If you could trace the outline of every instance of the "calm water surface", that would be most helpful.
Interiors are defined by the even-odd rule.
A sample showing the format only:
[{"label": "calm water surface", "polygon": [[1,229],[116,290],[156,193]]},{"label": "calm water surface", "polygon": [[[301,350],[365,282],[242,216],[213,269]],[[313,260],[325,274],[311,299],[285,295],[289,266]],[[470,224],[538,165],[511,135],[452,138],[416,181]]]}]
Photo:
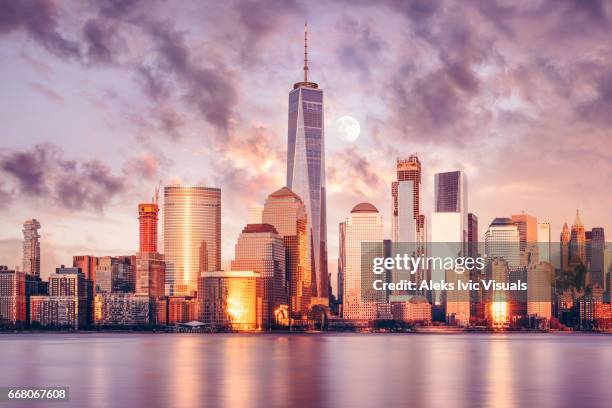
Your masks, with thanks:
[{"label": "calm water surface", "polygon": [[[300,406],[461,407],[487,406],[504,407],[559,407],[612,406],[612,336],[598,335],[558,334],[380,335],[348,334],[252,335],[151,334],[49,334],[0,334],[0,386],[70,386],[70,403],[13,404],[13,406],[141,407],[275,407]],[[0,408],[10,404],[0,402]]]}]

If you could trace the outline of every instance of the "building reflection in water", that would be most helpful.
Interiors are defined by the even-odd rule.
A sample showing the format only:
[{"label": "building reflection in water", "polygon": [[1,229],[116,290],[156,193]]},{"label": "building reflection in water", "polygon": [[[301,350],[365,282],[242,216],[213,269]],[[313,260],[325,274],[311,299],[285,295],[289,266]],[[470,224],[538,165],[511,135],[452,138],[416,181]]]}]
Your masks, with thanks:
[{"label": "building reflection in water", "polygon": [[235,335],[161,334],[7,334],[0,336],[0,358],[7,370],[0,370],[0,384],[14,386],[66,385],[70,387],[70,406],[81,407],[189,407],[204,406],[208,407],[367,406],[393,407],[398,406],[508,407],[517,406],[602,406],[612,399],[612,388],[607,383],[612,367],[612,349],[607,336],[548,334],[373,335],[345,334],[239,334]]}]

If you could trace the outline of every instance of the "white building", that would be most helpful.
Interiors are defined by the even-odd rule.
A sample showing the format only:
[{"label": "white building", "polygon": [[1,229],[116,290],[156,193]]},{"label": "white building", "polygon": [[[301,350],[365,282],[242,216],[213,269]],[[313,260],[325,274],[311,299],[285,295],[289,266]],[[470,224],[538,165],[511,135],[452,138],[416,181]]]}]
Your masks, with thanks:
[{"label": "white building", "polygon": [[[375,292],[372,287],[372,282],[365,282],[361,277],[368,276],[370,272],[373,278],[372,265],[362,265],[362,258],[384,257],[383,244],[383,220],[376,207],[368,203],[360,203],[354,207],[345,222],[344,247],[342,251],[345,257],[344,266],[344,295],[343,318],[348,319],[377,319],[377,303],[384,300],[385,292]],[[363,249],[369,252],[367,254],[363,253]]]}]

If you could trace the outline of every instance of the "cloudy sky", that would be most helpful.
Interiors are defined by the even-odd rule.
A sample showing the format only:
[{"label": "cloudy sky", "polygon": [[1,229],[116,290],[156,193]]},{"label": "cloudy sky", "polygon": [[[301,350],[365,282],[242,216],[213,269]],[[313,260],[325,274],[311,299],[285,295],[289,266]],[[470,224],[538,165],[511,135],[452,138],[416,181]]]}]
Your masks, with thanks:
[{"label": "cloudy sky", "polygon": [[[20,265],[21,223],[31,216],[42,221],[43,275],[75,254],[132,254],[137,248],[137,203],[150,198],[156,185],[178,182],[222,188],[223,260],[231,260],[236,237],[247,220],[248,208],[285,183],[287,96],[294,82],[301,80],[303,23],[308,20],[312,79],[324,89],[330,261],[337,257],[337,225],[357,202],[370,201],[379,208],[388,227],[390,218],[390,189],[395,159],[417,151],[423,164],[423,207],[428,215],[433,201],[433,173],[463,168],[469,178],[469,208],[479,216],[481,234],[493,217],[524,211],[551,221],[555,238],[565,220],[572,221],[577,207],[587,228],[603,225],[612,236],[612,5],[602,0],[494,1],[356,1],[170,1],[106,0],[102,1],[4,0],[0,3],[0,264]],[[336,118],[350,114],[361,123],[361,136],[354,142],[344,142],[333,128]]]}]

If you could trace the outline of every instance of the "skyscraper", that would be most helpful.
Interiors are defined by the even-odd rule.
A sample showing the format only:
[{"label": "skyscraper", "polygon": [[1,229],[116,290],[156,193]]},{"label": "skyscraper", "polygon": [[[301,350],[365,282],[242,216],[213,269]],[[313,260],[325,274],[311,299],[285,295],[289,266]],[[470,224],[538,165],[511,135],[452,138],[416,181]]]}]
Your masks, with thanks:
[{"label": "skyscraper", "polygon": [[95,285],[96,276],[96,272],[99,262],[99,258],[94,256],[88,255],[84,255],[82,256],[73,256],[73,267],[80,268],[86,279],[92,281]]},{"label": "skyscraper", "polygon": [[287,187],[284,187],[269,195],[265,203],[262,217],[265,224],[272,225],[283,240],[285,251],[285,269],[290,313],[292,318],[301,319],[307,314],[311,301],[311,291],[312,287],[310,254],[309,250],[307,228],[307,215],[305,206],[301,199]]},{"label": "skyscraper", "polygon": [[34,219],[29,219],[24,222],[23,227],[24,240],[23,243],[23,261],[22,266],[25,273],[36,277],[40,277],[40,243],[39,241],[40,237],[38,230],[41,226],[38,220]]},{"label": "skyscraper", "polygon": [[551,236],[550,221],[538,221],[537,224],[537,231],[538,253],[538,260],[541,262],[545,262],[552,263],[551,252]]},{"label": "skyscraper", "polygon": [[172,186],[164,188],[164,253],[166,264],[166,295],[175,296],[191,296],[197,289],[197,281],[200,271],[200,250],[202,242],[206,242],[206,247],[208,254],[208,270],[214,271],[221,269],[221,190],[217,188],[178,186]]},{"label": "skyscraper", "polygon": [[515,222],[519,232],[520,244],[519,246],[521,255],[521,266],[527,266],[531,264],[536,263],[538,258],[537,253],[537,233],[537,219],[529,214],[522,213],[520,214],[513,214],[510,219]]},{"label": "skyscraper", "polygon": [[231,271],[253,271],[258,273],[263,283],[262,306],[263,325],[265,329],[270,328],[277,323],[274,318],[276,310],[283,304],[287,304],[285,273],[285,250],[283,239],[271,224],[249,224],[242,230],[235,247],[235,259],[231,264]]},{"label": "skyscraper", "polygon": [[[467,248],[465,244],[468,237],[467,188],[466,176],[461,170],[435,174],[434,178],[435,192],[434,211],[431,218],[431,255],[440,258],[463,256]],[[446,294],[446,311],[447,321],[452,324],[466,325],[469,320],[469,291],[453,291]],[[458,276],[454,270],[445,270],[441,267],[432,269],[432,279],[437,280],[445,279],[457,285],[457,280],[465,278],[465,282],[470,279],[465,276]],[[433,296],[434,303],[439,303],[441,291],[434,291]]]},{"label": "skyscraper", "polygon": [[605,278],[604,261],[606,244],[605,243],[605,235],[603,227],[593,227],[590,233],[591,238],[588,247],[591,278],[591,284],[598,284],[600,287],[605,288]]},{"label": "skyscraper", "polygon": [[569,246],[571,235],[567,222],[564,222],[560,236],[560,263],[561,271],[569,271]]},{"label": "skyscraper", "polygon": [[514,270],[520,267],[520,237],[518,228],[515,222],[508,218],[495,218],[491,223],[485,234],[485,251],[490,263],[495,258],[499,258],[505,261],[509,270]]},{"label": "skyscraper", "polygon": [[306,208],[308,223],[308,240],[311,247],[311,257],[313,280],[313,295],[318,299],[314,301],[327,304],[329,295],[328,291],[329,287],[327,267],[327,250],[325,166],[324,119],[323,90],[315,83],[308,80],[307,40],[307,32],[305,26],[304,60],[304,80],[294,84],[293,90],[289,94],[287,168],[287,187],[300,197]]},{"label": "skyscraper", "polygon": [[157,252],[158,226],[158,216],[159,208],[157,203],[142,203],[138,205],[139,219],[139,252],[147,252],[152,253]]},{"label": "skyscraper", "polygon": [[579,210],[576,210],[576,216],[571,228],[569,247],[569,263],[571,267],[579,264],[587,264],[586,251],[586,233],[579,214]]},{"label": "skyscraper", "polygon": [[[141,296],[149,296],[151,299],[152,310],[156,304],[156,300],[164,296],[165,290],[165,274],[166,266],[163,255],[157,252],[158,230],[158,190],[156,190],[152,203],[143,203],[138,205],[139,219],[139,247],[140,251],[136,254],[135,263],[135,294]],[[151,313],[151,321],[156,323],[155,313]],[[201,245],[205,246],[205,241]]]},{"label": "skyscraper", "polygon": [[425,217],[420,213],[421,164],[416,154],[410,156],[406,159],[398,159],[396,164],[397,180],[392,182],[392,241],[396,243],[399,242],[424,242],[426,237],[425,230]]},{"label": "skyscraper", "polygon": [[[369,320],[378,318],[378,304],[387,302],[385,291],[374,291],[372,286],[374,279],[371,260],[375,257],[384,257],[383,236],[383,220],[377,208],[369,203],[360,203],[354,207],[345,222],[344,247],[340,250],[345,254],[344,269],[344,289],[343,318],[348,319],[365,319]],[[380,275],[380,279],[384,279],[384,275]]]},{"label": "skyscraper", "polygon": [[473,257],[473,258],[477,256],[479,250],[478,245],[478,217],[472,213],[468,213],[468,256]]}]

